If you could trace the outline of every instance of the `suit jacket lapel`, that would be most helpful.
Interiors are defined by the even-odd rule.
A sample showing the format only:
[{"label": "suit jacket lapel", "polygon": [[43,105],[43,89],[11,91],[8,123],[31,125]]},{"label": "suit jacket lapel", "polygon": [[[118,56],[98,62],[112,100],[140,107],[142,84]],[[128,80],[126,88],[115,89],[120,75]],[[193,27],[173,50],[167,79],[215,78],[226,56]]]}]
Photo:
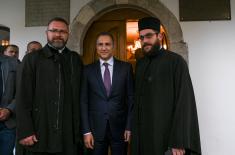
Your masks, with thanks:
[{"label": "suit jacket lapel", "polygon": [[106,98],[107,96],[106,89],[105,88],[102,77],[101,72],[100,63],[98,60],[95,65],[95,69],[96,77],[102,91],[102,93]]},{"label": "suit jacket lapel", "polygon": [[120,70],[120,66],[118,60],[114,58],[113,71],[112,82],[110,94],[111,95],[113,91],[118,80],[118,71]]}]

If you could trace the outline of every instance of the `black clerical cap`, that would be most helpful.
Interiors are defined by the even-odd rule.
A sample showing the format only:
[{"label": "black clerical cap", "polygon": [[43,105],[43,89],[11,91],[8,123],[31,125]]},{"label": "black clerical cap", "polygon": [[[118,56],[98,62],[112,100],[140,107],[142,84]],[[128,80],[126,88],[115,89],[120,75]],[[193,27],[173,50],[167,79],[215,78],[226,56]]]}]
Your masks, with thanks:
[{"label": "black clerical cap", "polygon": [[152,29],[158,31],[156,32],[160,32],[160,20],[158,18],[150,17],[145,17],[143,18],[138,21],[138,25],[139,31],[143,30],[144,29]]}]

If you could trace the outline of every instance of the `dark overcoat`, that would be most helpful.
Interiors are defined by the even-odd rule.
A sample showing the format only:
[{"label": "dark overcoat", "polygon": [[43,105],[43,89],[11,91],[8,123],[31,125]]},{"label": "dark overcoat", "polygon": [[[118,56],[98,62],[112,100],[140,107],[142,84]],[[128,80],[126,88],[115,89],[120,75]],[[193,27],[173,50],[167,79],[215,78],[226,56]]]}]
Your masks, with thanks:
[{"label": "dark overcoat", "polygon": [[[45,47],[38,51],[26,55],[22,62],[17,75],[17,86],[16,105],[17,127],[17,137],[18,141],[35,133],[38,141],[35,145],[28,147],[24,147],[23,149],[33,152],[44,152],[53,153],[62,152],[66,155],[72,155],[76,153],[77,145],[80,140],[79,135],[79,119],[79,108],[80,80],[82,68],[82,63],[78,54],[65,48],[61,54],[47,45]],[[18,148],[22,148],[18,143]]]},{"label": "dark overcoat", "polygon": [[186,148],[186,155],[192,155],[201,154],[199,131],[198,121],[194,94],[192,85],[187,65],[182,57],[175,53],[161,49],[156,51],[150,55],[143,58],[137,63],[136,70],[136,100],[134,108],[134,117],[132,147],[132,155],[163,155],[170,148]]}]

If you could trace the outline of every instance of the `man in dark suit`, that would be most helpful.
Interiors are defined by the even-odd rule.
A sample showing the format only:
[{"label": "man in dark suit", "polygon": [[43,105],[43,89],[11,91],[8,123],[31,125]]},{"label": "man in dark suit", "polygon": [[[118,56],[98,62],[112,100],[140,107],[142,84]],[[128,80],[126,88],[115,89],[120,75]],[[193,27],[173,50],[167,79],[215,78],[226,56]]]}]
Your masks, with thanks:
[{"label": "man in dark suit", "polygon": [[13,153],[13,149],[15,145],[15,139],[16,133],[15,128],[16,124],[15,119],[15,105],[16,75],[17,66],[18,64],[17,59],[9,57],[10,56],[0,55],[0,154],[3,155],[10,155]]},{"label": "man in dark suit", "polygon": [[98,35],[96,44],[96,48],[99,59],[98,61],[85,67],[81,90],[81,108],[82,130],[84,137],[84,142],[86,147],[92,150],[92,155],[108,155],[108,146],[112,147],[111,148],[112,155],[125,155],[125,140],[127,143],[130,139],[131,133],[131,126],[133,103],[133,73],[131,64],[118,60],[113,57],[113,46],[114,42],[111,33],[103,32]]}]

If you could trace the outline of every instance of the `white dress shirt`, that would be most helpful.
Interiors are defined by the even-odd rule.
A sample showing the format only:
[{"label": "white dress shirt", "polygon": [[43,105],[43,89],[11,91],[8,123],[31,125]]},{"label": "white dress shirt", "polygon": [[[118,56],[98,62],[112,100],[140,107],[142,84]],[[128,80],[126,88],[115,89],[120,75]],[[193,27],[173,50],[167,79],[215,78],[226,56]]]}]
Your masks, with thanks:
[{"label": "white dress shirt", "polygon": [[108,63],[109,73],[110,71],[111,85],[112,83],[113,69],[114,60],[112,56],[109,60],[105,61],[101,59],[100,60],[99,58],[101,71],[102,79],[104,79],[104,75],[105,67],[103,64],[104,63]]}]

